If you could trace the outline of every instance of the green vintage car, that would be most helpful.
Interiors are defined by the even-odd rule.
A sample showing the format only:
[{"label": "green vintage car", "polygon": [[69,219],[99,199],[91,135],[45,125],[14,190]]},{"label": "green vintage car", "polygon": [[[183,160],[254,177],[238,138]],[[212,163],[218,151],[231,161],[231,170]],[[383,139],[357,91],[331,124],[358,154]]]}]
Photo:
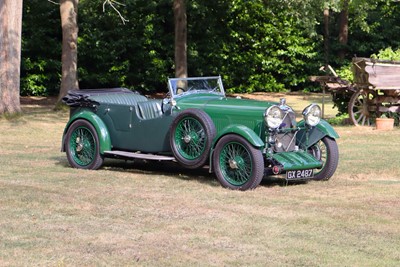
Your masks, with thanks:
[{"label": "green vintage car", "polygon": [[290,180],[326,180],[332,177],[337,167],[339,154],[336,140],[339,136],[327,122],[321,119],[321,110],[318,105],[312,104],[303,110],[303,120],[296,122],[296,115],[282,98],[279,103],[267,102],[226,97],[221,77],[197,77],[195,78],[169,78],[168,83],[169,92],[166,99],[160,100],[150,99],[142,95],[124,88],[70,91],[63,100],[70,108],[70,118],[65,128],[62,139],[62,151],[66,152],[67,158],[72,167],[86,169],[99,169],[103,164],[104,158],[140,159],[160,161],[175,161],[185,167],[191,169],[207,166],[216,176],[222,186],[232,189],[245,190],[256,188],[264,177],[274,175]]}]

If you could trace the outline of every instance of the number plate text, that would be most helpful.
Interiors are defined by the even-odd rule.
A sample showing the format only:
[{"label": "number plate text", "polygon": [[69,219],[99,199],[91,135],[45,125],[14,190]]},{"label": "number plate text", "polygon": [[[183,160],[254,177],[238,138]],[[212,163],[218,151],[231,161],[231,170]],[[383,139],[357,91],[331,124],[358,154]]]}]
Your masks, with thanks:
[{"label": "number plate text", "polygon": [[287,171],[286,174],[286,179],[289,180],[307,179],[312,178],[313,176],[313,170],[311,169],[306,169],[308,170],[303,170]]}]

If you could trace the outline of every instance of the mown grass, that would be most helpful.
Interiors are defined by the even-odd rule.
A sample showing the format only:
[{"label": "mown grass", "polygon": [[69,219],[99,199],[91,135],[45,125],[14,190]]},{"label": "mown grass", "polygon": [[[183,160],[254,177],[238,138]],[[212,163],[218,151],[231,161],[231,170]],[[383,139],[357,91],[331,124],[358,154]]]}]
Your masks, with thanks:
[{"label": "mown grass", "polygon": [[0,265],[17,266],[193,266],[397,266],[400,261],[400,228],[398,222],[400,215],[400,160],[400,129],[388,132],[377,131],[370,128],[336,127],[341,137],[338,141],[340,152],[340,165],[331,181],[288,184],[278,179],[265,179],[255,191],[239,192],[223,189],[206,169],[189,171],[170,163],[154,163],[107,160],[104,168],[97,171],[86,171],[69,168],[65,155],[59,152],[63,128],[68,118],[65,112],[53,112],[49,107],[25,106],[25,116],[14,120],[0,120]]}]

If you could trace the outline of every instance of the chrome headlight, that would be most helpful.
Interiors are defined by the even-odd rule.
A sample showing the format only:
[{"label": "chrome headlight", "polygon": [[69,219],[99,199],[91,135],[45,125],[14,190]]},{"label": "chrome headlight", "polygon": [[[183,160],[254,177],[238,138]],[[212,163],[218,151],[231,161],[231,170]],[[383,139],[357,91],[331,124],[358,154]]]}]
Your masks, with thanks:
[{"label": "chrome headlight", "polygon": [[320,122],[321,116],[321,108],[316,104],[311,104],[304,109],[302,114],[306,123],[311,126],[315,126]]},{"label": "chrome headlight", "polygon": [[283,120],[283,114],[281,110],[278,106],[271,106],[265,111],[264,115],[264,119],[268,127],[275,129],[279,127],[282,124]]}]

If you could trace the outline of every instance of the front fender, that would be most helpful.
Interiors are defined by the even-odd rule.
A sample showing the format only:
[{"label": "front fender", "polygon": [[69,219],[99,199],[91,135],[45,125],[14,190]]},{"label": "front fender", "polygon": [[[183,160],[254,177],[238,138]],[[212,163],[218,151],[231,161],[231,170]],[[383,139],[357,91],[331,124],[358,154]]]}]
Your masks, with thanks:
[{"label": "front fender", "polygon": [[244,138],[255,147],[259,148],[264,146],[264,142],[261,139],[254,131],[247,127],[243,125],[231,125],[221,130],[223,131],[219,132],[214,142],[213,147],[214,147],[218,140],[223,136],[227,134],[236,134],[241,136]]},{"label": "front fender", "polygon": [[102,155],[104,151],[108,151],[111,150],[112,145],[111,144],[111,139],[107,128],[103,121],[96,114],[92,112],[87,110],[83,110],[75,114],[71,117],[64,130],[62,141],[62,149],[61,147],[62,152],[65,152],[65,144],[66,134],[71,124],[78,119],[83,119],[89,121],[94,127],[95,128],[98,135],[99,141],[99,150]]},{"label": "front fender", "polygon": [[298,127],[302,129],[297,133],[296,139],[298,144],[302,144],[303,146],[307,148],[313,145],[323,138],[323,137],[328,136],[331,138],[335,139],[339,138],[339,136],[332,126],[326,121],[321,119],[320,123],[314,127],[310,127],[305,124],[304,120],[303,120],[298,123]]}]

